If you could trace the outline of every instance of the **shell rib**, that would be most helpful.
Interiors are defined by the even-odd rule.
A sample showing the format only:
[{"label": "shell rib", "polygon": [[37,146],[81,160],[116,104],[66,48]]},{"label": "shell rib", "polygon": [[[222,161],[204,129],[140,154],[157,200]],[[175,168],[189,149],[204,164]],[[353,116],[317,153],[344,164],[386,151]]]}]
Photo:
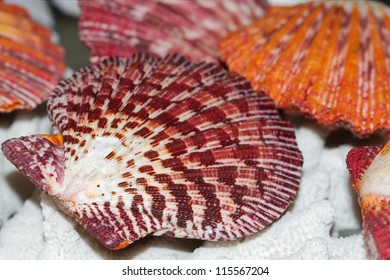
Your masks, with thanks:
[{"label": "shell rib", "polygon": [[39,104],[47,99],[47,95],[52,91],[57,83],[62,77],[65,70],[63,49],[58,45],[51,43],[51,35],[50,30],[31,20],[27,12],[22,8],[15,5],[5,3],[0,1],[0,112],[10,112],[17,109],[33,109]]},{"label": "shell rib", "polygon": [[[79,70],[70,79],[62,81],[50,96],[48,102],[49,115],[55,131],[60,133],[61,137],[34,136],[8,140],[2,146],[4,153],[11,162],[57,201],[62,209],[77,220],[95,237],[108,248],[120,249],[149,234],[209,240],[231,240],[257,232],[279,217],[295,198],[301,176],[302,156],[296,144],[294,131],[289,123],[281,119],[272,101],[267,97],[256,94],[245,80],[238,76],[230,76],[226,70],[215,64],[204,63],[192,64],[179,55],[172,55],[159,59],[143,54],[137,54],[128,60],[112,58],[92,67]],[[56,164],[62,160],[62,167]]]},{"label": "shell rib", "polygon": [[287,8],[271,10],[266,16],[249,26],[228,36],[220,42],[220,50],[222,58],[228,65],[230,70],[247,78],[258,92],[263,91],[271,97],[279,107],[284,108],[288,111],[299,111],[315,119],[320,123],[333,128],[346,127],[359,136],[367,136],[374,132],[390,132],[390,9],[385,5],[373,2],[339,1],[314,1],[309,3]]},{"label": "shell rib", "polygon": [[180,53],[190,60],[198,62],[206,60],[214,62],[218,60],[218,40],[229,32],[246,25],[261,17],[268,5],[266,0],[217,0],[209,1],[197,0],[187,1],[153,0],[148,1],[140,0],[97,0],[93,1],[85,0],[79,0],[82,13],[79,25],[81,39],[91,50],[91,63],[96,63],[109,56],[129,57],[136,52],[149,52],[159,56],[164,56],[170,53]]},{"label": "shell rib", "polygon": [[390,259],[390,152],[390,141],[382,147],[377,146],[356,148],[350,151],[347,157],[347,165],[350,172],[352,184],[359,196],[359,200],[361,208],[363,223],[363,232],[366,244],[371,258],[376,259]]}]

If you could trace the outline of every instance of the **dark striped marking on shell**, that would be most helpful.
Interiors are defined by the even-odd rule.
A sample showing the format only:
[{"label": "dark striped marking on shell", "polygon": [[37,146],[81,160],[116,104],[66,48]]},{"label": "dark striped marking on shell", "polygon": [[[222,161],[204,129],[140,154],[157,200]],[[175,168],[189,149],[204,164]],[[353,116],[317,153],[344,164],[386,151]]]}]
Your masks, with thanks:
[{"label": "dark striped marking on shell", "polygon": [[[129,60],[112,58],[92,67],[84,68],[59,84],[48,100],[48,111],[54,130],[61,133],[64,142],[63,146],[56,146],[48,141],[42,149],[31,143],[38,136],[8,140],[2,147],[7,157],[21,170],[26,172],[26,165],[38,166],[27,172],[46,173],[49,168],[41,167],[29,154],[62,150],[64,162],[57,183],[42,181],[34,181],[58,202],[61,208],[75,219],[108,248],[122,248],[149,234],[208,240],[232,240],[257,232],[279,218],[296,196],[301,176],[302,156],[297,147],[294,131],[289,122],[282,120],[273,103],[268,97],[255,93],[244,79],[238,76],[232,76],[220,66],[205,62],[193,64],[177,54],[158,59],[145,54],[136,54]],[[14,147],[25,146],[26,152],[17,152]],[[22,157],[26,153],[26,162],[14,159]],[[30,177],[43,176],[26,174]]]}]

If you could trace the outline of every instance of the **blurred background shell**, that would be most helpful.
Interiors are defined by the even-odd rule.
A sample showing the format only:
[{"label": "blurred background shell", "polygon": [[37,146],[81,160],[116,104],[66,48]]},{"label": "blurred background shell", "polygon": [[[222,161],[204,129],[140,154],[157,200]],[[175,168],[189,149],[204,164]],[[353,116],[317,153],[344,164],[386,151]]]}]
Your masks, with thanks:
[{"label": "blurred background shell", "polygon": [[277,102],[278,106],[289,111],[299,111],[315,119],[321,124],[332,128],[345,127],[351,130],[355,135],[366,136],[378,132],[390,132],[390,47],[390,9],[383,4],[375,2],[343,1],[314,1],[309,3],[285,8],[272,8],[266,16],[249,26],[227,36],[221,43],[221,56],[228,65],[230,70],[246,77],[258,92],[264,92]]},{"label": "blurred background shell", "polygon": [[17,5],[0,2],[0,108],[0,112],[10,112],[17,109],[24,109],[31,110],[48,98],[48,94],[62,77],[65,70],[64,57],[63,49],[58,45],[51,42],[52,33],[49,29],[32,20],[26,10]]},{"label": "blurred background shell", "polygon": [[179,53],[194,61],[218,61],[218,40],[229,32],[249,24],[263,15],[268,5],[266,0],[222,0],[206,1],[198,0],[190,1],[154,0],[150,1],[136,0],[114,0],[110,1],[100,0],[91,1],[85,0],[79,0],[81,11],[81,16],[79,24],[81,40],[90,48],[92,53],[91,62],[95,63],[104,57],[111,56],[129,57],[134,53],[139,51],[152,53],[160,56],[164,56],[169,53]]}]

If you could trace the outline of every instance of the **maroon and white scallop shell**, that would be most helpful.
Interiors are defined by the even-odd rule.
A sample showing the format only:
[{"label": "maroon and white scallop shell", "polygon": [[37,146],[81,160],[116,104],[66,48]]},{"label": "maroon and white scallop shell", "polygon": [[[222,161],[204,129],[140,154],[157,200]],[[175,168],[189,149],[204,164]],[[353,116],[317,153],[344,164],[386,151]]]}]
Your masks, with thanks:
[{"label": "maroon and white scallop shell", "polygon": [[77,72],[69,79],[62,81],[49,97],[48,108],[50,118],[57,136],[50,137],[38,135],[11,139],[2,144],[2,148],[8,159],[37,185],[54,198],[61,208],[85,227],[88,232],[109,248],[120,249],[149,234],[208,240],[231,240],[260,231],[280,216],[295,198],[301,176],[302,156],[296,144],[294,131],[289,123],[281,119],[273,103],[268,97],[255,93],[244,79],[238,76],[232,76],[219,65],[204,62],[193,64],[177,54],[158,59],[145,54],[137,54],[128,60],[112,58],[92,67],[85,68]]},{"label": "maroon and white scallop shell", "polygon": [[82,13],[79,24],[81,39],[92,51],[91,62],[95,63],[106,57],[115,56],[128,57],[139,51],[152,53],[159,56],[164,56],[170,53],[179,53],[194,61],[218,61],[218,40],[230,32],[247,25],[259,18],[263,15],[268,5],[266,0],[215,0],[211,1],[197,0],[188,1],[154,0],[145,1],[141,0],[79,0]]}]

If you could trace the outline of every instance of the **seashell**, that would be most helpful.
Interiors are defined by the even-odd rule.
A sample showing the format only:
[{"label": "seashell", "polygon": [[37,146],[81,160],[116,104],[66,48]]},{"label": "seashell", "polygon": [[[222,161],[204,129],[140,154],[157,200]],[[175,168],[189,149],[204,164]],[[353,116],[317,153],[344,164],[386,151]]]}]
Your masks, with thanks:
[{"label": "seashell", "polygon": [[149,1],[137,0],[97,0],[93,1],[79,0],[81,11],[81,16],[79,24],[79,37],[91,50],[91,63],[96,63],[107,57],[113,56],[128,57],[139,51],[152,53],[158,56],[164,56],[170,53],[180,53],[190,60],[199,62],[204,60],[213,62],[218,61],[218,40],[229,32],[246,25],[263,15],[268,5],[266,0],[220,0],[208,1],[198,0],[188,1],[154,0]]},{"label": "seashell", "polygon": [[299,111],[315,119],[321,124],[333,128],[344,127],[349,129],[358,136],[367,136],[374,133],[390,131],[390,78],[390,36],[390,9],[383,4],[374,2],[340,1],[312,1],[312,2],[292,7],[271,10],[266,16],[247,27],[229,35],[221,41],[220,50],[222,58],[228,65],[230,70],[247,78],[256,91],[268,94],[276,103],[278,107],[291,111]]},{"label": "seashell", "polygon": [[51,34],[49,29],[33,21],[24,9],[16,5],[0,2],[0,112],[10,112],[17,109],[33,109],[39,104],[47,99],[47,95],[51,92],[65,71],[64,56],[63,50],[59,45],[51,43]]},{"label": "seashell", "polygon": [[2,145],[3,152],[10,161],[55,200],[63,210],[85,227],[88,232],[108,248],[120,249],[149,234],[208,240],[230,240],[258,232],[280,216],[296,196],[301,175],[302,157],[295,140],[295,134],[289,122],[282,120],[269,97],[256,94],[245,80],[238,76],[231,76],[219,65],[205,62],[193,64],[177,54],[158,59],[145,54],[136,54],[130,59],[111,58],[93,67],[84,68],[60,83],[49,97],[48,111],[56,136],[38,135],[7,140]]},{"label": "seashell", "polygon": [[350,151],[347,157],[347,165],[350,172],[352,184],[358,194],[361,208],[363,224],[363,233],[370,257],[373,259],[390,259],[390,168],[390,140],[383,147],[377,146],[356,148]]}]

